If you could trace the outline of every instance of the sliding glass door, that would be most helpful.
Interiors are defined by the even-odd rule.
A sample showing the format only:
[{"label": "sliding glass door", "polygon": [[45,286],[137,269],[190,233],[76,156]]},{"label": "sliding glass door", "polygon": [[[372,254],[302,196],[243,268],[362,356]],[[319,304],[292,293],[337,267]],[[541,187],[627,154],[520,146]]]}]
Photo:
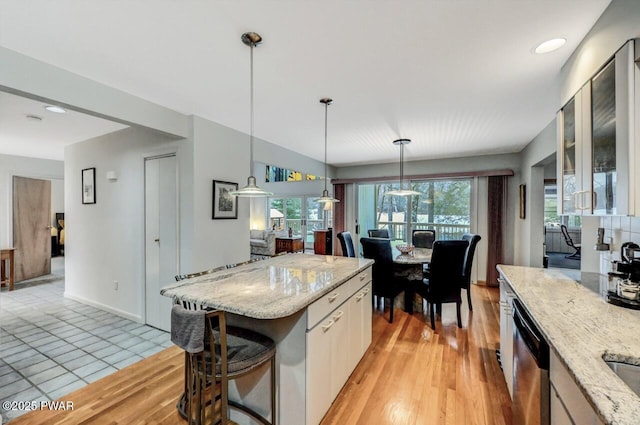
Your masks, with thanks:
[{"label": "sliding glass door", "polygon": [[272,229],[283,232],[285,235],[290,228],[293,237],[303,238],[305,249],[313,249],[314,239],[314,230],[325,229],[331,224],[328,222],[329,215],[323,208],[322,204],[315,202],[317,196],[301,196],[295,197],[273,198],[269,198],[269,222]]}]

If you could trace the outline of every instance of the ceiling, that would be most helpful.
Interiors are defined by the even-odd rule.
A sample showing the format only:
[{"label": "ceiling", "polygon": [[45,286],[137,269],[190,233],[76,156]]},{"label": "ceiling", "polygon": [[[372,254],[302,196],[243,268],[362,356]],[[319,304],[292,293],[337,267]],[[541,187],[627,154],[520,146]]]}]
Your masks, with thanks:
[{"label": "ceiling", "polygon": [[[559,106],[559,70],[611,0],[365,0],[153,0],[56,0],[0,0],[0,45],[186,114],[195,114],[249,134],[249,49],[239,39],[246,30],[260,33],[265,42],[254,50],[255,90],[255,136],[319,160],[323,160],[324,110],[318,99],[328,96],[334,99],[328,115],[328,163],[338,166],[392,161],[398,159],[398,149],[391,141],[400,137],[414,140],[405,150],[405,160],[428,159],[519,151],[552,120]],[[86,133],[64,134],[75,126],[65,125],[46,133],[46,144],[52,139],[65,143],[84,140]],[[531,53],[539,42],[556,37],[567,37],[567,44],[559,50],[542,56]],[[44,134],[25,134],[26,139],[44,139]],[[8,144],[0,140],[0,154]],[[4,114],[0,131],[5,132]]]}]

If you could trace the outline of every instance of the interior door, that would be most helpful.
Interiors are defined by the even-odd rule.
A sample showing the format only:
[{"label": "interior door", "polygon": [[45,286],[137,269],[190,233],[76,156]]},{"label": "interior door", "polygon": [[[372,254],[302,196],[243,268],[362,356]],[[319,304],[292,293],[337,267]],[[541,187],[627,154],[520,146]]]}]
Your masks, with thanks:
[{"label": "interior door", "polygon": [[160,295],[161,288],[171,283],[178,272],[178,206],[177,183],[177,163],[175,155],[147,158],[145,162],[145,251],[146,263],[145,296],[146,300],[145,319],[147,324],[166,331],[170,330],[171,299]]},{"label": "interior door", "polygon": [[51,269],[51,182],[46,180],[13,176],[13,236],[15,252],[15,281],[19,281],[49,274]]}]

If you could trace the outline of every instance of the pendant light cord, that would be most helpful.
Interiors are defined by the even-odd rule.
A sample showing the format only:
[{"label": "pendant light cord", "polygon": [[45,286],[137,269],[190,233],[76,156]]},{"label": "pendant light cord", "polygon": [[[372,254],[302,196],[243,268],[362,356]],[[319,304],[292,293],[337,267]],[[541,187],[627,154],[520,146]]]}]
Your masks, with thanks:
[{"label": "pendant light cord", "polygon": [[403,190],[403,174],[404,154],[403,156],[404,148],[404,144],[401,144],[400,147],[400,185],[399,189],[402,190]]},{"label": "pendant light cord", "polygon": [[324,131],[325,129],[324,148],[325,152],[324,153],[324,178],[325,182],[324,183],[324,188],[326,192],[327,190],[327,177],[328,179],[327,172],[327,129],[328,103],[325,103],[325,126]]},{"label": "pendant light cord", "polygon": [[254,46],[255,45],[251,44],[250,49],[250,111],[250,166],[249,175],[253,176],[253,169],[252,171],[253,163],[253,146],[254,142],[253,138],[254,130],[254,76],[253,53]]}]

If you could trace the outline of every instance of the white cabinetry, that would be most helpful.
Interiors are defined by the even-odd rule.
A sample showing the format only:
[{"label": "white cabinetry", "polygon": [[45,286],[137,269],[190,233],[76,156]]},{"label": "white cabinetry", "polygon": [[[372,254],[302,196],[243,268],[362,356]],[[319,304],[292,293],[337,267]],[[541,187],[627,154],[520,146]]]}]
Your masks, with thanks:
[{"label": "white cabinetry", "polygon": [[318,424],[343,386],[370,344],[372,335],[371,322],[372,318],[371,297],[371,268],[369,268],[314,303],[309,307],[306,337],[307,367],[306,393],[307,397],[307,425]]},{"label": "white cabinetry", "polygon": [[603,425],[603,423],[586,399],[577,385],[561,362],[554,350],[550,350],[550,380],[551,386],[550,407],[551,425],[577,424],[584,425]]},{"label": "white cabinetry", "polygon": [[500,356],[502,369],[507,384],[509,395],[513,400],[513,327],[512,302],[514,295],[509,286],[501,276],[499,279],[500,289]]},{"label": "white cabinetry", "polygon": [[635,186],[633,153],[635,149],[634,132],[634,80],[639,72],[635,63],[634,39],[620,49],[611,60],[591,79],[580,90],[558,113],[557,125],[559,157],[557,175],[560,180],[558,186],[558,213],[574,215],[590,214],[605,215],[631,215],[635,213],[634,198]]}]

